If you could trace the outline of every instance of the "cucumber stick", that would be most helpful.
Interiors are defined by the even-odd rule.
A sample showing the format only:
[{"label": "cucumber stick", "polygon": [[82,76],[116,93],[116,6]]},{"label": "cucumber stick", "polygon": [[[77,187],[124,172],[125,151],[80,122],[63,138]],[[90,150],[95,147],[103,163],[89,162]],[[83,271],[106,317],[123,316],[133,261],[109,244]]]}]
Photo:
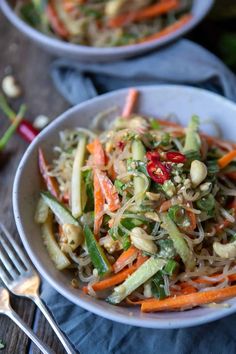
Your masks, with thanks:
[{"label": "cucumber stick", "polygon": [[[136,176],[133,181],[134,185],[134,191],[135,199],[137,204],[141,204],[143,197],[145,189],[145,181],[142,177]],[[132,144],[132,156],[133,160],[138,161],[144,161],[146,151],[144,146],[140,140],[134,140]]]},{"label": "cucumber stick", "polygon": [[99,244],[96,240],[94,235],[88,226],[86,225],[84,228],[84,232],[87,249],[93,265],[97,270],[99,275],[102,276],[107,274],[111,272],[112,268],[103,250]]},{"label": "cucumber stick", "polygon": [[55,265],[58,270],[62,270],[66,268],[71,264],[69,260],[61,250],[58,245],[55,239],[52,228],[52,217],[51,213],[50,213],[45,223],[43,224],[41,229],[42,233],[42,237],[46,248],[52,261],[53,261]]},{"label": "cucumber stick", "polygon": [[72,174],[71,189],[71,199],[72,215],[76,218],[77,218],[82,215],[83,210],[82,191],[82,173],[81,169],[84,163],[86,148],[86,137],[83,135],[81,135],[76,152],[74,161],[73,166]]},{"label": "cucumber stick", "polygon": [[129,295],[135,290],[149,279],[160,270],[164,267],[167,262],[166,260],[159,258],[151,257],[144,263],[131,275],[120,285],[114,289],[113,293],[107,298],[108,303],[117,304],[121,302],[121,301]]},{"label": "cucumber stick", "polygon": [[52,211],[55,215],[61,224],[72,224],[78,226],[79,224],[79,222],[74,218],[70,212],[64,205],[57,201],[58,200],[54,197],[48,192],[42,192],[41,195],[44,201]]},{"label": "cucumber stick", "polygon": [[195,116],[193,116],[186,130],[186,136],[185,140],[184,151],[185,153],[190,151],[199,152],[201,143],[200,137],[198,133],[199,127],[199,117]]},{"label": "cucumber stick", "polygon": [[173,221],[167,213],[163,213],[162,215],[161,213],[161,219],[163,223],[163,227],[169,234],[169,235],[173,242],[175,250],[179,255],[181,258],[187,269],[192,270],[195,266],[195,262],[193,254],[186,241],[174,222]]}]

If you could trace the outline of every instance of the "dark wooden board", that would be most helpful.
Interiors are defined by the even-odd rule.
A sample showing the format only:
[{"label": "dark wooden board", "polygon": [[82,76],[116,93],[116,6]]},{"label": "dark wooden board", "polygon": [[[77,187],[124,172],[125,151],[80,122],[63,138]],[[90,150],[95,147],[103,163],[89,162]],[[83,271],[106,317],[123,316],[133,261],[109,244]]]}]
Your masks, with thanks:
[{"label": "dark wooden board", "polygon": [[[68,106],[64,99],[59,95],[53,86],[50,76],[49,67],[52,60],[52,56],[27,39],[15,29],[12,26],[0,12],[0,83],[7,72],[11,72],[19,81],[23,89],[23,98],[11,102],[16,109],[20,102],[24,102],[28,105],[27,117],[32,120],[39,114],[44,114],[53,119],[59,114],[65,110]],[[7,149],[7,153],[0,160],[0,221],[5,224],[18,240],[19,240],[13,218],[11,196],[14,177],[17,166],[27,146],[27,144],[18,136],[14,136]],[[0,353],[19,354],[27,353],[29,348],[29,342],[26,336],[9,320],[3,316],[0,316],[0,337],[6,344],[6,348],[0,352]],[[38,334],[42,340],[50,346],[58,354],[60,354],[64,352],[56,337],[47,323],[41,315],[38,322]],[[28,324],[32,327],[34,322],[35,306],[29,301],[12,297],[12,306]],[[0,111],[0,136],[8,125],[8,121]],[[40,353],[35,348],[34,353]]]}]

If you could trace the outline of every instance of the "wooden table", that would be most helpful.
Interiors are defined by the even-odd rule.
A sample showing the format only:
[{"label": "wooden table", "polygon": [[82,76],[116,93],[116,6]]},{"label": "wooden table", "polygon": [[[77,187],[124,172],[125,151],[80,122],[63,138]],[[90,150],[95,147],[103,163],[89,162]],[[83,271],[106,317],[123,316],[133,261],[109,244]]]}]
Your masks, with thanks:
[{"label": "wooden table", "polygon": [[[32,120],[39,114],[44,114],[53,118],[65,110],[68,106],[64,99],[59,95],[53,86],[50,76],[49,65],[53,58],[47,53],[36,46],[13,28],[4,17],[0,13],[0,83],[7,72],[12,72],[19,81],[23,89],[23,96],[20,100],[12,101],[13,107],[18,108],[21,101],[25,102],[28,106],[27,117]],[[9,229],[14,235],[19,242],[19,237],[17,234],[13,216],[11,199],[13,182],[17,166],[27,146],[27,145],[17,134],[11,141],[7,149],[8,153],[0,162],[0,219]],[[31,343],[28,339],[10,320],[3,316],[0,316],[0,337],[6,345],[6,348],[0,352],[10,354],[23,354],[28,352]],[[58,354],[64,353],[63,349],[44,318],[40,314],[39,319],[37,333],[40,338],[46,343]],[[33,327],[36,314],[35,306],[29,301],[14,297],[12,297],[12,306],[29,326]],[[5,130],[9,123],[0,111],[0,135]],[[36,349],[32,345],[33,353],[39,353],[40,351]]]}]

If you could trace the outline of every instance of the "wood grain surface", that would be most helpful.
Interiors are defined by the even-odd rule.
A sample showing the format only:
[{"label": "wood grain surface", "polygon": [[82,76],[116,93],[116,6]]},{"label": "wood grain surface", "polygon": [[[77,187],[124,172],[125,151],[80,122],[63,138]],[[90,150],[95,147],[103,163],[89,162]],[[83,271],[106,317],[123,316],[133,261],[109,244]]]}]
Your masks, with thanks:
[{"label": "wood grain surface", "polygon": [[[12,27],[0,12],[0,82],[7,73],[12,73],[16,77],[23,89],[23,96],[19,99],[15,101],[11,101],[12,106],[18,109],[20,102],[25,102],[28,108],[27,113],[27,118],[32,120],[39,114],[44,114],[53,119],[59,114],[65,110],[68,106],[64,99],[59,95],[53,86],[50,76],[49,67],[53,58],[43,50],[39,48]],[[16,230],[12,210],[12,205],[11,198],[13,181],[18,164],[27,146],[27,144],[17,134],[11,141],[4,155],[0,157],[0,221],[6,225],[13,234],[15,238],[19,240]],[[5,349],[0,350],[0,353],[6,354],[21,354],[28,353],[30,344],[26,336],[9,320],[5,316],[0,316],[0,337],[6,345]],[[37,332],[41,339],[46,343],[58,354],[64,353],[61,345],[44,318],[40,315],[38,321]],[[35,316],[35,306],[29,301],[14,297],[11,297],[13,307],[29,326],[33,327]],[[0,111],[0,136],[4,132],[9,122]],[[36,349],[32,345],[33,353],[39,353],[40,351]]]}]

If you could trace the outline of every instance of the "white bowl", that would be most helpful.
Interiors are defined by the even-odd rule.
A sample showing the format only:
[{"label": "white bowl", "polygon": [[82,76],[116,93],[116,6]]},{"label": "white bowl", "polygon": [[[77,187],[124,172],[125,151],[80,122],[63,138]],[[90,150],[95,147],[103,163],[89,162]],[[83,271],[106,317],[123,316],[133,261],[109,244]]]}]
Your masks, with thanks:
[{"label": "white bowl", "polygon": [[[48,159],[52,158],[52,148],[58,143],[60,131],[66,128],[71,128],[79,126],[87,127],[95,115],[99,112],[115,105],[123,107],[128,90],[124,89],[100,96],[77,106],[67,111],[54,121],[34,140],[25,153],[18,168],[14,182],[13,197],[14,216],[19,233],[26,249],[35,266],[44,278],[60,293],[74,303],[96,314],[112,320],[132,325],[154,328],[176,328],[187,327],[201,324],[215,320],[228,315],[236,311],[236,298],[226,301],[231,304],[231,308],[198,308],[184,312],[152,313],[142,314],[138,308],[132,307],[113,306],[101,300],[95,299],[84,294],[80,290],[74,289],[70,286],[70,275],[57,270],[48,256],[43,244],[40,232],[40,227],[34,223],[34,212],[40,189],[40,178],[37,163],[37,148],[42,146]],[[204,90],[183,86],[162,85],[164,86],[151,86],[138,88],[140,95],[137,111],[147,116],[160,117],[175,113],[179,118],[181,123],[186,124],[188,120],[195,113],[203,119],[211,118],[217,123],[226,139],[234,140],[236,128],[236,105],[222,97]]]},{"label": "white bowl", "polygon": [[193,18],[188,23],[178,30],[162,38],[146,43],[118,47],[106,48],[97,48],[69,43],[56,38],[50,37],[36,30],[25,22],[13,11],[12,4],[14,4],[16,0],[0,0],[0,7],[5,15],[11,22],[19,30],[38,44],[50,52],[56,55],[74,59],[77,59],[88,62],[107,61],[116,60],[135,56],[167,44],[188,32],[198,24],[206,15],[214,3],[214,0],[194,0],[192,10]]}]

